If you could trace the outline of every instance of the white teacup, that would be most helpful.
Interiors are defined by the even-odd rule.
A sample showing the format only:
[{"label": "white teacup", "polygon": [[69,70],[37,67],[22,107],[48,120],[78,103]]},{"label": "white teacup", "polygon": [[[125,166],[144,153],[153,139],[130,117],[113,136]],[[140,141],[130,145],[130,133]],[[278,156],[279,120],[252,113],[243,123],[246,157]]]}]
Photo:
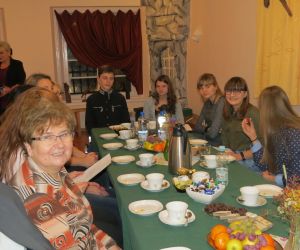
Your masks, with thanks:
[{"label": "white teacup", "polygon": [[120,125],[123,127],[128,128],[126,129],[131,129],[131,123],[121,123]]},{"label": "white teacup", "polygon": [[170,222],[177,223],[182,223],[185,221],[185,217],[187,212],[188,204],[184,202],[180,201],[173,201],[166,204],[166,208],[168,213],[168,219]]},{"label": "white teacup", "polygon": [[215,155],[204,155],[205,161],[208,168],[215,168],[217,165],[217,156]]},{"label": "white teacup", "polygon": [[160,173],[153,173],[146,175],[146,178],[148,182],[148,185],[149,189],[154,190],[159,190],[161,189],[164,177],[164,175]]},{"label": "white teacup", "polygon": [[156,122],[154,119],[153,121],[149,121],[148,124],[148,129],[153,130],[157,129],[156,128]]},{"label": "white teacup", "polygon": [[204,179],[209,179],[210,177],[209,173],[204,171],[198,171],[192,174],[192,180],[194,183],[198,183],[202,181]]},{"label": "white teacup", "polygon": [[138,145],[138,139],[128,139],[127,141],[126,139],[126,144],[128,148],[136,148]]},{"label": "white teacup", "polygon": [[154,158],[154,154],[148,153],[142,153],[144,154],[139,154],[139,158],[141,163],[141,165],[146,166],[151,166],[153,164]]},{"label": "white teacup", "polygon": [[259,195],[259,191],[257,187],[253,186],[245,186],[240,188],[241,196],[244,204],[247,205],[253,205],[253,206],[257,204],[258,197]]},{"label": "white teacup", "polygon": [[120,130],[119,133],[121,138],[124,139],[129,139],[131,136],[131,130]]}]

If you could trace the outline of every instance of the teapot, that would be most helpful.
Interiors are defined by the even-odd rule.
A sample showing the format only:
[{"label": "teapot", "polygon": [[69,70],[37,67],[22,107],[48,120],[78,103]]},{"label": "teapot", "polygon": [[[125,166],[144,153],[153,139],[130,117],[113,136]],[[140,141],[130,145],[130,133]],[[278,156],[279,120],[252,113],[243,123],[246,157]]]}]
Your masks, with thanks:
[{"label": "teapot", "polygon": [[177,174],[179,168],[185,168],[190,169],[192,160],[191,159],[191,146],[188,139],[188,135],[187,132],[182,124],[176,124],[174,128],[173,127],[173,132],[170,140],[169,147],[168,166],[169,172],[173,174]]}]

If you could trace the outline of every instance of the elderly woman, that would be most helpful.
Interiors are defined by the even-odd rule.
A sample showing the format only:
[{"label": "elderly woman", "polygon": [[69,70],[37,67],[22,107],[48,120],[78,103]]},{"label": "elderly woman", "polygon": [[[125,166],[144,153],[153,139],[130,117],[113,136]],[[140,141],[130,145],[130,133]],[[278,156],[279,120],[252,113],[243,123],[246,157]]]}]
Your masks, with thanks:
[{"label": "elderly woman", "polygon": [[15,86],[21,84],[23,84],[26,77],[22,62],[18,60],[16,60],[11,57],[12,51],[11,47],[8,43],[4,41],[0,41],[0,85],[3,89],[2,88],[2,93],[3,95],[7,93]]},{"label": "elderly woman", "polygon": [[[34,223],[56,249],[119,249],[114,240],[105,233],[92,225],[93,217],[90,206],[80,189],[69,176],[64,167],[65,163],[69,160],[72,154],[73,142],[73,134],[75,123],[72,111],[58,100],[57,96],[46,90],[33,88],[19,96],[15,103],[9,107],[3,117],[3,121],[0,127],[0,139],[3,143],[0,148],[0,161],[1,165],[0,178],[6,180],[8,184],[14,188],[23,201],[28,214]],[[21,167],[14,174],[12,169],[20,147],[26,152],[27,156]]]}]

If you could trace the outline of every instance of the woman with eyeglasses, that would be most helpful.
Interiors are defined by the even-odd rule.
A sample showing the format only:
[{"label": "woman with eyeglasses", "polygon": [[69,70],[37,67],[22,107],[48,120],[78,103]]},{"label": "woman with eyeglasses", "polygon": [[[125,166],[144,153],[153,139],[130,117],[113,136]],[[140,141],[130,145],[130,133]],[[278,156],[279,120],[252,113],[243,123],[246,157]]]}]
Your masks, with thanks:
[{"label": "woman with eyeglasses", "polygon": [[222,127],[222,141],[228,150],[226,150],[226,153],[235,157],[241,163],[245,165],[252,170],[259,172],[259,168],[254,164],[252,151],[251,150],[252,143],[249,137],[243,132],[241,124],[244,119],[247,121],[251,120],[257,132],[259,125],[259,112],[257,108],[249,102],[250,97],[249,94],[249,90],[246,82],[243,78],[239,77],[232,77],[226,84],[224,88],[225,96],[225,103],[223,113],[223,117],[224,119]]},{"label": "woman with eyeglasses", "polygon": [[197,89],[204,103],[204,104],[199,117],[195,125],[195,131],[201,134],[201,138],[208,140],[211,145],[217,146],[221,144],[221,128],[223,117],[224,97],[222,92],[218,85],[216,78],[213,74],[205,73],[199,77],[197,84]]},{"label": "woman with eyeglasses", "polygon": [[255,162],[263,172],[263,177],[269,181],[275,182],[278,186],[283,186],[285,179],[283,179],[283,165],[285,165],[288,179],[289,180],[294,176],[300,176],[300,117],[296,114],[291,105],[288,97],[284,90],[277,86],[271,86],[264,89],[259,96],[260,120],[260,127],[263,137],[262,141],[258,139],[256,129],[252,121],[249,123],[244,120],[242,123],[242,127],[244,132],[253,143],[253,147],[251,149],[253,153]]},{"label": "woman with eyeglasses", "polygon": [[[93,217],[90,205],[82,192],[87,185],[76,185],[63,166],[70,160],[72,154],[75,119],[72,111],[53,94],[47,90],[36,88],[31,88],[17,98],[4,114],[0,128],[0,138],[1,142],[0,151],[0,178],[6,180],[7,184],[13,187],[22,200],[29,216],[37,227],[50,242],[55,249],[120,249],[112,238],[102,231],[97,229],[92,223]],[[20,147],[26,152],[26,157],[21,167],[14,174],[12,172]]]}]

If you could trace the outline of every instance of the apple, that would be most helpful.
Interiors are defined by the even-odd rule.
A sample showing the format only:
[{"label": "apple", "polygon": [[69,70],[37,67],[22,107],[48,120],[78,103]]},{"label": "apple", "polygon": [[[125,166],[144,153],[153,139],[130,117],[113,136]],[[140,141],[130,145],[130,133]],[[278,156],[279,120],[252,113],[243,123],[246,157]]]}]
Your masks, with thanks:
[{"label": "apple", "polygon": [[242,242],[236,239],[231,239],[227,242],[226,249],[227,250],[242,250],[243,248]]}]

